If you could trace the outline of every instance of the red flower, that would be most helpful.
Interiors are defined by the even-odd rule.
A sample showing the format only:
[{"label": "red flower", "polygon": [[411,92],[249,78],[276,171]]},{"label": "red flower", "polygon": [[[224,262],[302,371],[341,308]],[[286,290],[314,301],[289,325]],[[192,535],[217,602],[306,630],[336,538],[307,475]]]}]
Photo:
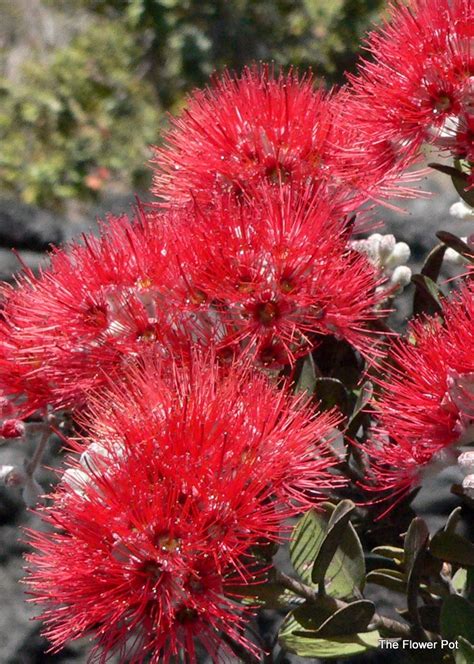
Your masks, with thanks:
[{"label": "red flower", "polygon": [[238,203],[231,197],[224,197],[210,209],[196,207],[171,211],[168,217],[170,229],[170,270],[175,272],[173,294],[177,297],[175,309],[214,329],[214,340],[221,349],[239,345],[265,365],[279,358],[282,363],[292,363],[295,357],[305,353],[316,344],[320,335],[335,335],[345,339],[363,353],[374,353],[378,336],[370,329],[370,322],[381,314],[375,309],[383,297],[375,288],[381,283],[379,274],[366,258],[349,247],[348,238],[350,231],[318,193],[287,186],[271,187],[265,186]]},{"label": "red flower", "polygon": [[[360,131],[349,122],[340,122],[340,116],[346,102],[346,97],[314,89],[312,75],[300,77],[294,70],[286,75],[267,66],[246,69],[239,78],[226,73],[205,90],[196,92],[189,98],[186,110],[178,118],[171,118],[171,127],[165,135],[165,148],[155,148],[154,164],[156,168],[153,192],[168,205],[185,204],[192,200],[207,204],[213,200],[213,196],[229,192],[238,196],[257,184],[288,182],[303,184],[324,182],[329,188],[331,199],[337,198],[342,210],[346,212],[353,211],[362,203],[393,193],[396,184],[411,158],[406,152],[401,163],[388,141],[361,140]],[[372,160],[377,152],[377,161]]]},{"label": "red flower", "polygon": [[24,422],[18,419],[14,418],[15,419],[5,419],[0,425],[0,437],[8,439],[20,438],[24,435],[25,431],[25,426]]},{"label": "red flower", "polygon": [[57,407],[74,407],[81,404],[87,391],[103,383],[106,375],[121,367],[144,344],[164,333],[164,324],[158,325],[159,309],[156,305],[164,280],[166,261],[162,236],[157,219],[145,219],[143,215],[133,224],[126,218],[111,218],[102,227],[102,237],[84,236],[84,244],[76,243],[64,249],[55,250],[51,257],[51,265],[37,277],[28,271],[19,277],[16,287],[4,285],[3,319],[0,324],[0,384],[4,393],[21,401],[21,411],[26,412],[50,405]]},{"label": "red flower", "polygon": [[131,370],[126,381],[111,388],[109,393],[92,403],[91,437],[76,446],[84,451],[81,466],[67,470],[52,507],[46,509],[46,520],[55,526],[54,533],[35,532],[30,536],[37,551],[28,557],[32,570],[28,582],[37,601],[45,606],[46,634],[56,650],[72,639],[91,634],[98,639],[99,661],[104,663],[113,652],[119,652],[121,662],[168,662],[182,651],[189,662],[196,662],[195,641],[199,641],[215,662],[225,646],[221,633],[249,648],[253,648],[240,633],[249,611],[228,594],[227,585],[262,580],[251,548],[282,540],[285,519],[321,498],[321,490],[338,485],[338,479],[327,470],[334,462],[326,441],[338,419],[334,414],[315,415],[314,410],[283,391],[273,389],[264,377],[231,367],[225,374],[214,365],[194,359],[189,370],[174,368],[171,384],[160,378],[161,364],[148,357],[140,369]]},{"label": "red flower", "polygon": [[419,146],[423,140],[457,152],[451,145],[456,142],[459,119],[472,103],[472,85],[468,82],[474,71],[474,51],[472,46],[474,35],[474,8],[472,0],[412,0],[408,3],[394,2],[390,5],[389,18],[380,29],[371,33],[368,40],[368,49],[372,57],[370,61],[363,61],[358,77],[351,77],[351,84],[355,94],[352,104],[348,104],[348,111],[372,138],[400,141],[406,150],[407,142]]},{"label": "red flower", "polygon": [[378,428],[367,450],[374,464],[374,488],[404,493],[421,482],[424,474],[432,467],[442,466],[454,461],[457,455],[457,445],[473,441],[474,430],[474,287],[467,284],[454,299],[443,307],[443,318],[424,318],[414,322],[406,339],[395,343],[389,359],[390,371],[382,383],[383,393],[378,404],[379,416]]}]

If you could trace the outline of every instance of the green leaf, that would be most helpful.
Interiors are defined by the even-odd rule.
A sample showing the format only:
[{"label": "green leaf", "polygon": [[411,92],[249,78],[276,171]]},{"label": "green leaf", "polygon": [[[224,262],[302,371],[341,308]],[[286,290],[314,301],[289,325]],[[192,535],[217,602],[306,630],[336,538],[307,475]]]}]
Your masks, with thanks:
[{"label": "green leaf", "polygon": [[290,652],[294,653],[302,657],[309,657],[326,659],[346,657],[357,655],[368,651],[379,646],[380,638],[380,633],[376,630],[373,631],[354,634],[346,636],[335,637],[330,639],[316,638],[305,636],[296,636],[292,634],[281,638],[282,645]]},{"label": "green leaf", "polygon": [[465,593],[467,582],[467,569],[460,567],[457,571],[452,578],[452,584],[457,593],[461,595]]},{"label": "green leaf", "polygon": [[474,192],[472,189],[468,191],[466,189],[468,182],[468,175],[462,171],[460,162],[457,159],[454,164],[458,167],[453,167],[441,164],[433,163],[427,164],[432,168],[450,176],[453,184],[458,194],[466,203],[472,207],[474,207]]},{"label": "green leaf", "polygon": [[[347,523],[336,550],[327,568],[325,576],[325,591],[333,597],[342,599],[355,596],[364,585],[365,577],[365,564],[362,547],[356,532],[351,524]],[[335,506],[329,503],[324,503],[320,512],[310,511],[300,521],[295,528],[290,546],[290,557],[295,570],[301,577],[304,582],[315,587],[312,578],[312,569],[329,529],[329,524],[331,516],[335,510]],[[337,521],[342,514],[340,510]]]},{"label": "green leaf", "polygon": [[439,244],[431,251],[426,259],[421,271],[421,274],[431,279],[435,283],[437,282],[442,266],[444,257],[446,250],[446,246],[443,244]]},{"label": "green leaf", "polygon": [[452,181],[455,188],[457,192],[461,198],[465,203],[471,207],[474,207],[474,190],[472,189],[466,190],[467,182],[467,178],[463,177],[459,173],[455,176],[452,176]]},{"label": "green leaf", "polygon": [[421,274],[414,274],[411,280],[414,284],[416,288],[413,304],[413,311],[415,315],[424,314],[432,315],[433,314],[440,313],[442,310],[440,299],[440,292],[436,283],[426,276]]},{"label": "green leaf", "polygon": [[373,394],[373,385],[370,381],[366,381],[361,387],[357,396],[357,399],[353,409],[351,420],[358,415],[363,408],[369,403],[372,398]]},{"label": "green leaf", "polygon": [[431,540],[430,549],[433,556],[447,562],[458,564],[464,566],[474,566],[474,545],[465,538],[458,534],[442,530],[436,533]]},{"label": "green leaf", "polygon": [[456,177],[459,175],[459,171],[453,166],[449,166],[444,164],[440,164],[433,162],[429,163],[428,162],[428,166],[437,171],[450,176],[451,177]]},{"label": "green leaf", "polygon": [[408,582],[410,581],[410,577],[415,570],[419,561],[427,546],[429,539],[429,532],[426,523],[420,517],[416,517],[410,524],[404,540],[405,570],[408,577]]},{"label": "green leaf", "polygon": [[310,394],[314,393],[316,382],[316,372],[314,360],[311,354],[309,354],[301,361],[303,362],[300,374],[296,386],[295,391],[297,393],[306,391]]},{"label": "green leaf", "polygon": [[317,635],[325,638],[351,634],[365,631],[374,616],[375,611],[375,607],[373,603],[367,600],[357,600],[338,610],[323,622],[317,631]]},{"label": "green leaf", "polygon": [[464,638],[468,641],[474,644],[474,606],[464,598],[457,595],[450,595],[444,601],[441,610],[441,635],[447,639],[454,640],[460,636]]},{"label": "green leaf", "polygon": [[324,580],[329,565],[334,557],[344,533],[349,523],[350,517],[355,508],[354,502],[347,500],[342,500],[336,507],[330,517],[325,536],[315,560],[312,572],[312,580],[314,584],[318,584]]},{"label": "green leaf", "polygon": [[295,570],[305,583],[310,583],[311,579],[311,572],[315,558],[323,541],[325,534],[325,523],[322,517],[317,514],[314,510],[310,510],[299,521],[293,531],[290,546],[290,559]]},{"label": "green leaf", "polygon": [[373,554],[384,557],[390,559],[394,561],[398,564],[403,564],[405,555],[403,549],[398,547],[390,546],[377,546],[372,551]]},{"label": "green leaf", "polygon": [[373,397],[373,385],[370,381],[366,381],[359,390],[355,404],[351,415],[349,419],[346,434],[350,437],[354,437],[356,434],[361,424],[364,413],[364,409]]},{"label": "green leaf", "polygon": [[465,639],[459,636],[458,643],[459,649],[455,653],[455,664],[472,664],[474,661],[474,645],[470,643]]},{"label": "green leaf", "polygon": [[316,378],[315,385],[314,394],[321,410],[328,410],[336,406],[344,414],[348,414],[349,404],[349,394],[346,388],[342,382],[335,378],[326,377]]},{"label": "green leaf", "polygon": [[274,609],[287,608],[289,604],[299,599],[296,595],[277,582],[271,581],[259,584],[225,585],[225,591],[226,595],[234,596],[240,600],[243,604],[258,605],[270,609]]},{"label": "green leaf", "polygon": [[426,549],[429,542],[429,531],[427,526],[423,519],[416,517],[410,524],[404,540],[405,564],[405,573],[407,577],[407,601],[408,609],[412,617],[418,613],[417,600],[422,566],[425,558]]},{"label": "green leaf", "polygon": [[336,610],[334,599],[327,596],[319,595],[314,602],[306,602],[301,606],[293,610],[287,615],[282,624],[279,631],[280,637],[291,635],[296,631],[316,632],[324,622],[334,614]]},{"label": "green leaf", "polygon": [[405,594],[407,588],[405,575],[399,571],[388,569],[377,569],[368,573],[366,579],[367,583],[373,583],[393,591]]},{"label": "green leaf", "polygon": [[445,532],[450,533],[454,533],[461,518],[462,508],[463,507],[459,506],[453,510],[448,517],[444,529]]}]

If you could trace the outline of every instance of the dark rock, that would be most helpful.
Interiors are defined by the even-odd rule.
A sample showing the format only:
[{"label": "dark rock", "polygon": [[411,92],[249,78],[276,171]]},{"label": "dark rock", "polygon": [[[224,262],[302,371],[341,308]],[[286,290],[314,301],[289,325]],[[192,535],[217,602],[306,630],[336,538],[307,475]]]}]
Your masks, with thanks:
[{"label": "dark rock", "polygon": [[48,260],[46,255],[42,253],[25,250],[14,253],[10,249],[0,248],[0,281],[14,282],[14,274],[20,273],[25,265],[36,273],[41,265],[47,265]]},{"label": "dark rock", "polygon": [[11,248],[13,247],[38,251],[45,251],[50,244],[58,244],[64,239],[64,221],[51,213],[12,199],[0,199],[0,246]]}]

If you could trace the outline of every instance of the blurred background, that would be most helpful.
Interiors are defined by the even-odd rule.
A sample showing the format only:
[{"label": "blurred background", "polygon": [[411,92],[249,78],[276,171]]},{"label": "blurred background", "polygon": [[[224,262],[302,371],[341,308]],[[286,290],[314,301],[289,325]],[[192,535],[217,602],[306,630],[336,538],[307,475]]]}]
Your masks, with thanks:
[{"label": "blurred background", "polygon": [[[226,67],[237,70],[254,61],[262,60],[312,70],[329,85],[342,82],[345,71],[353,71],[364,34],[383,14],[385,2],[375,0],[0,0],[0,279],[11,281],[20,264],[10,249],[15,248],[24,263],[35,269],[45,260],[44,253],[50,243],[60,243],[93,228],[106,211],[129,213],[135,192],[144,197],[151,179],[149,144],[158,144],[168,113],[180,110],[189,91],[206,83],[211,74]],[[24,545],[19,540],[19,528],[32,521],[13,490],[0,489],[0,595],[3,605],[0,615],[0,664],[83,663],[87,658],[88,646],[79,642],[57,655],[45,654],[46,644],[39,636],[39,624],[29,621],[35,610],[25,602],[24,592],[18,581],[22,574]],[[424,183],[424,188],[438,194],[435,200],[418,199],[407,204],[407,215],[388,209],[379,211],[388,231],[411,244],[415,267],[435,242],[435,231],[442,227],[466,236],[467,225],[450,219],[447,211],[456,198],[447,179],[436,174]],[[23,448],[11,444],[0,449],[0,464],[18,464],[31,449],[28,440]],[[425,505],[425,511],[450,511],[450,500],[434,506],[432,497]],[[45,462],[56,465],[59,442]],[[54,480],[52,473],[44,470],[43,486]]]}]

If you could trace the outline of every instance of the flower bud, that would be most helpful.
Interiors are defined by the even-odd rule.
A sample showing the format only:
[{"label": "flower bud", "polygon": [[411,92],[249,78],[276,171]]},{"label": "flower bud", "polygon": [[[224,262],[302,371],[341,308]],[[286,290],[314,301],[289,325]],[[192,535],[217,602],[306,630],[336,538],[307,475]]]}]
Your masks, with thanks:
[{"label": "flower bud", "polygon": [[449,210],[450,215],[456,218],[463,220],[470,220],[474,219],[474,208],[468,205],[462,200],[453,204],[452,204]]},{"label": "flower bud", "polygon": [[62,481],[70,487],[73,491],[79,495],[83,495],[84,493],[85,487],[90,481],[89,475],[85,472],[77,468],[68,468],[63,474]]},{"label": "flower bud", "polygon": [[394,235],[389,234],[381,237],[378,251],[380,259],[383,264],[387,263],[388,259],[392,254],[396,246],[396,240]]},{"label": "flower bud", "polygon": [[405,265],[409,259],[411,254],[410,248],[408,244],[404,242],[397,242],[394,247],[392,252],[387,258],[385,262],[386,267],[391,268],[396,268],[394,267]]},{"label": "flower bud", "polygon": [[22,468],[18,466],[6,465],[2,465],[0,468],[0,480],[5,486],[12,487],[20,487],[24,486],[26,479],[26,473]]},{"label": "flower bud", "polygon": [[470,474],[463,479],[462,485],[464,492],[469,498],[474,499],[474,474]]},{"label": "flower bud", "polygon": [[[448,247],[445,252],[444,257],[444,261],[448,264],[454,266],[463,266],[466,262],[466,258],[452,248]],[[464,238],[460,238],[464,240]]]},{"label": "flower bud", "polygon": [[467,451],[460,454],[458,458],[458,464],[464,474],[468,475],[474,472],[474,450],[470,451]]},{"label": "flower bud", "polygon": [[400,287],[403,288],[409,284],[411,280],[412,274],[412,270],[405,265],[401,265],[396,267],[391,276],[391,283]]}]

